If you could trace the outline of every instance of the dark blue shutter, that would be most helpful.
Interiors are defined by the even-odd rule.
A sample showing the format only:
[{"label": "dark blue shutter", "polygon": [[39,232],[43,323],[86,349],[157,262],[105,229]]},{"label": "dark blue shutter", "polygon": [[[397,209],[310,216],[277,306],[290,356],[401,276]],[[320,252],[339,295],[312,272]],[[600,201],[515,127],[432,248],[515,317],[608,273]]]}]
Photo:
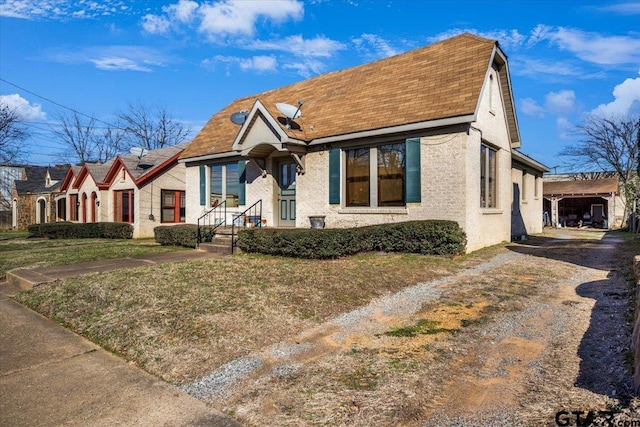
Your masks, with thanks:
[{"label": "dark blue shutter", "polygon": [[329,152],[329,204],[340,204],[340,155],[341,149],[331,149]]},{"label": "dark blue shutter", "polygon": [[406,199],[407,203],[414,202],[421,202],[421,173],[420,150],[420,138],[406,139],[406,175],[405,179],[406,187]]},{"label": "dark blue shutter", "polygon": [[200,205],[202,206],[206,205],[206,166],[204,165],[200,165]]},{"label": "dark blue shutter", "polygon": [[246,205],[246,161],[242,160],[238,162],[239,185],[238,204],[241,205]]}]

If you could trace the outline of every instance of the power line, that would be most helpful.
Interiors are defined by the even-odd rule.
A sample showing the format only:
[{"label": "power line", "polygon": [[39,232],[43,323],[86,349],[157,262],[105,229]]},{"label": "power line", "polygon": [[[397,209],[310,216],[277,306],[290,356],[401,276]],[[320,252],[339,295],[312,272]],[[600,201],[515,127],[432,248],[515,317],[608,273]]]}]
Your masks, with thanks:
[{"label": "power line", "polygon": [[74,109],[52,100],[48,98],[38,94],[18,85],[8,81],[0,77],[0,81],[1,81],[28,93],[60,107],[68,110],[78,115],[83,116],[92,120],[99,122],[108,126],[111,128],[118,128],[111,124],[101,120],[89,115],[85,114]]}]

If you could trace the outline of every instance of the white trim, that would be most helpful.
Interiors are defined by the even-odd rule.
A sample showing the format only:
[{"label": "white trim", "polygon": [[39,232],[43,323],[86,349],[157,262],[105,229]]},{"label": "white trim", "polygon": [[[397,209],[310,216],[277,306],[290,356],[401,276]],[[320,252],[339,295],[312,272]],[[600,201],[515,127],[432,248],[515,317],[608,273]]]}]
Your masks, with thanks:
[{"label": "white trim", "polygon": [[[36,224],[47,223],[48,215],[48,209],[49,209],[48,205],[47,200],[44,196],[41,196],[36,199],[35,211],[36,209],[35,216],[36,214],[35,222]],[[44,222],[40,222],[42,211],[41,213],[40,201],[44,201]]]},{"label": "white trim", "polygon": [[362,138],[388,135],[396,133],[406,132],[461,124],[475,122],[475,114],[428,121],[372,130],[364,131],[341,135],[320,138],[312,140],[309,145],[327,144],[337,142]]}]

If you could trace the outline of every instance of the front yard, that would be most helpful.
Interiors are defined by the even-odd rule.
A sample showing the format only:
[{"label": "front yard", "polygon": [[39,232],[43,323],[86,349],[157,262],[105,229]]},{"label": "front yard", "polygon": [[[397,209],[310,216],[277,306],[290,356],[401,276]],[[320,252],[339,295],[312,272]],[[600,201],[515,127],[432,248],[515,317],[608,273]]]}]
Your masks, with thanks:
[{"label": "front yard", "polygon": [[[416,284],[460,273],[464,279],[445,287],[444,294],[409,317],[386,317],[379,320],[387,328],[381,333],[349,340],[340,348],[323,340],[323,348],[305,357],[304,366],[281,377],[260,378],[231,398],[212,399],[214,404],[247,425],[412,425],[425,417],[435,403],[453,408],[478,392],[496,387],[493,378],[485,378],[487,385],[460,393],[455,402],[441,392],[480,362],[474,351],[483,347],[490,364],[499,359],[508,367],[500,381],[515,383],[522,380],[545,344],[510,337],[503,348],[486,342],[484,329],[490,326],[504,332],[503,316],[517,317],[528,310],[532,301],[547,311],[557,289],[574,274],[575,259],[580,259],[585,250],[598,253],[590,234],[581,246],[570,240],[553,244],[548,253],[563,254],[556,260],[539,249],[551,240],[537,236],[519,247],[499,245],[467,256],[448,258],[417,255],[369,253],[337,260],[313,261],[244,254],[217,259],[150,266],[58,281],[17,295],[16,299],[163,379],[181,386],[214,372],[224,364],[257,353],[280,342],[297,342],[300,334],[352,310]],[[490,267],[490,272],[464,276],[464,272],[498,257],[513,257],[518,250],[539,254]],[[552,309],[588,313],[588,308],[575,294]],[[637,241],[627,240],[624,257],[640,250]],[[551,330],[528,327],[526,334],[545,334]],[[119,242],[112,242],[112,251],[120,251]],[[84,245],[81,252],[90,252],[91,245]],[[55,246],[44,250],[49,258]],[[36,251],[31,262],[38,263]]]},{"label": "front yard", "polygon": [[17,268],[30,268],[72,264],[107,259],[136,256],[154,253],[161,253],[185,249],[171,246],[160,246],[152,239],[56,239],[52,240],[40,238],[27,238],[28,233],[12,232],[0,234],[0,280],[4,277],[7,271]]}]

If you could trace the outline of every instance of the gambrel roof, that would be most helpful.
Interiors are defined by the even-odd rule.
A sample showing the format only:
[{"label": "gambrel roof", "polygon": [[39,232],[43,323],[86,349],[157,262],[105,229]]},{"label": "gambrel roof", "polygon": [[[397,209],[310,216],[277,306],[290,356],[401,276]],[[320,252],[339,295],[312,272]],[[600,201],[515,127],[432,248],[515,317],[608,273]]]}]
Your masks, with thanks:
[{"label": "gambrel roof", "polygon": [[[520,141],[506,60],[496,41],[466,33],[443,41],[402,54],[359,66],[325,74],[287,86],[236,100],[214,115],[182,153],[181,159],[193,159],[232,151],[234,141],[240,141],[245,130],[257,116],[255,106],[259,104],[261,117],[272,116],[268,125],[285,138],[305,144],[312,144],[333,138],[360,136],[367,132],[385,129],[399,129],[403,126],[419,126],[423,124],[455,118],[461,122],[474,121],[484,83],[490,68],[495,65],[499,71],[511,143],[516,148]],[[296,105],[302,99],[301,117],[295,120],[296,125],[288,129],[283,114],[275,107],[276,102]],[[238,126],[230,121],[231,114],[243,110],[252,112],[244,126]]]}]

